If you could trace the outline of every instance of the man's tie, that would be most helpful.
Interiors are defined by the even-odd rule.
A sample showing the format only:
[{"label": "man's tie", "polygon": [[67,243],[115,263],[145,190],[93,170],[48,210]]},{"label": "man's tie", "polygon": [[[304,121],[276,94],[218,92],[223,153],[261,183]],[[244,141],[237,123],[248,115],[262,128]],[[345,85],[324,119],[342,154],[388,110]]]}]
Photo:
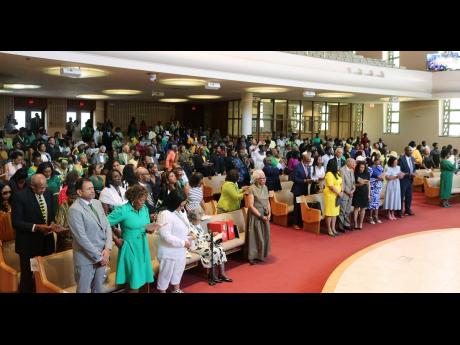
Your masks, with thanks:
[{"label": "man's tie", "polygon": [[97,213],[97,212],[91,203],[87,205],[91,208],[91,209],[93,213],[96,217],[100,224],[100,219]]},{"label": "man's tie", "polygon": [[47,213],[46,206],[44,202],[43,197],[42,195],[37,194],[38,201],[42,216],[45,222],[45,224],[48,224]]},{"label": "man's tie", "polygon": [[310,179],[311,177],[311,167],[309,164],[307,168],[308,170],[308,174],[307,179]]}]

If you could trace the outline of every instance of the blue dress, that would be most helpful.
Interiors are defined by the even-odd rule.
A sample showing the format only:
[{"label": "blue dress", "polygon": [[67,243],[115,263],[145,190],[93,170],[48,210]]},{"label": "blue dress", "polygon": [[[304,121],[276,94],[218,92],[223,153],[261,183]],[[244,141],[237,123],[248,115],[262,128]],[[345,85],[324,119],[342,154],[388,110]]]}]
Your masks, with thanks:
[{"label": "blue dress", "polygon": [[377,179],[377,177],[381,175],[383,172],[383,167],[379,165],[380,166],[373,166],[369,167],[370,179],[370,196],[371,200],[370,200],[368,209],[374,210],[378,210],[380,205],[380,196],[383,186],[383,181]]},{"label": "blue dress", "polygon": [[154,281],[153,271],[148,242],[146,236],[145,225],[151,223],[147,206],[145,205],[137,212],[129,202],[123,205],[116,207],[107,217],[109,222],[112,226],[119,224],[121,225],[123,244],[119,251],[117,265],[116,284],[123,284],[128,283],[131,289],[137,289],[146,284]]}]

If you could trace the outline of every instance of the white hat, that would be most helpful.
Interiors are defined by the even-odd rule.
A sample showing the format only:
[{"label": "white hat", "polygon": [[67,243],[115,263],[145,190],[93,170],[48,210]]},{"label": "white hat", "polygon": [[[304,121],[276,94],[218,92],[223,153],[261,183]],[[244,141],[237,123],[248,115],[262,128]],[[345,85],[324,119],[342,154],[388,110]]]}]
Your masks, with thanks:
[{"label": "white hat", "polygon": [[365,161],[366,159],[362,156],[360,155],[356,157],[356,161]]},{"label": "white hat", "polygon": [[170,132],[169,131],[165,131],[164,136],[171,136]]},{"label": "white hat", "polygon": [[76,143],[74,147],[79,147],[81,145],[85,145],[85,142],[81,141],[80,141]]}]

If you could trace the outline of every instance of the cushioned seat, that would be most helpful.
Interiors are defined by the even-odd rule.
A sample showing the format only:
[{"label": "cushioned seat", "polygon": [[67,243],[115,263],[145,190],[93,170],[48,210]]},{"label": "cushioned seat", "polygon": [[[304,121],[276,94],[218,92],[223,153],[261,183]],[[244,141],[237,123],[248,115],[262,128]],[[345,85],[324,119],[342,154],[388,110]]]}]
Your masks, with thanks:
[{"label": "cushioned seat", "polygon": [[[71,249],[66,251],[57,253],[43,257],[37,257],[38,268],[38,272],[35,272],[36,282],[36,288],[37,292],[54,292],[59,293],[72,292],[76,292],[76,283],[74,275],[73,250]],[[104,285],[105,292],[112,292],[122,288],[116,285],[116,269],[118,257],[118,248],[113,244],[109,263],[107,271],[108,275]]]},{"label": "cushioned seat", "polygon": [[[304,230],[318,234],[320,233],[320,223],[324,218],[323,214],[324,210],[324,197],[323,193],[313,194],[314,195],[303,196],[303,202],[300,204],[301,208],[303,227]],[[321,210],[316,209],[308,207],[308,203],[313,203],[317,201],[320,205]]]},{"label": "cushioned seat", "polygon": [[294,208],[294,197],[292,192],[288,189],[283,189],[283,190],[271,193],[269,198],[270,202],[271,210],[273,217],[273,222],[278,225],[288,226],[289,213],[293,212]]},{"label": "cushioned seat", "polygon": [[281,174],[283,175],[279,175],[280,181],[281,182],[285,182],[289,181],[289,175]]},{"label": "cushioned seat", "polygon": [[20,266],[19,255],[15,251],[15,241],[1,242],[0,240],[0,292],[17,292],[20,276]]},{"label": "cushioned seat", "polygon": [[289,190],[289,192],[292,188],[294,182],[292,181],[284,181],[286,182],[281,182],[281,186],[282,190]]},{"label": "cushioned seat", "polygon": [[224,184],[226,176],[224,175],[220,175],[222,176],[212,176],[211,178],[207,177],[206,176],[203,180],[203,196],[205,201],[211,201],[214,195],[222,194],[221,193],[223,183]]},{"label": "cushioned seat", "polygon": [[211,200],[211,201],[205,203],[205,210],[206,208],[205,214],[208,215],[216,215],[217,213],[217,203],[215,200]]}]

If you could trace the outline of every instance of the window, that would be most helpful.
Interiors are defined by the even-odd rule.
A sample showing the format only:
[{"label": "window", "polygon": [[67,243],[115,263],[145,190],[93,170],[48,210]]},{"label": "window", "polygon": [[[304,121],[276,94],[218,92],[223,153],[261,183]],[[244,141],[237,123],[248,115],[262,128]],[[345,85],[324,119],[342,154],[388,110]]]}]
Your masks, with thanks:
[{"label": "window", "polygon": [[442,101],[442,118],[441,131],[440,136],[451,136],[460,137],[460,99],[449,99]]},{"label": "window", "polygon": [[16,128],[19,129],[22,127],[26,127],[26,112],[24,111],[15,111],[14,114],[15,119],[17,122]]},{"label": "window", "polygon": [[231,137],[233,138],[239,136],[241,132],[241,116],[239,108],[240,107],[240,103],[237,99],[236,101],[229,101],[228,104],[228,130],[227,134]]},{"label": "window", "polygon": [[382,60],[386,61],[393,64],[394,66],[399,67],[400,65],[400,52],[398,51],[383,51],[382,58]]},{"label": "window", "polygon": [[[79,121],[80,129],[86,126],[86,122],[89,120],[93,121],[92,120],[91,112],[83,111],[67,111],[66,116],[66,122],[68,122],[71,118],[74,123],[77,119]],[[94,127],[94,123],[92,121],[90,126]]]},{"label": "window", "polygon": [[323,131],[328,131],[329,129],[329,108],[327,104],[326,104],[321,107],[321,113],[320,111],[321,119],[321,126],[320,130]]},{"label": "window", "polygon": [[391,134],[399,134],[400,111],[400,103],[398,102],[387,103],[384,129],[384,133]]}]

